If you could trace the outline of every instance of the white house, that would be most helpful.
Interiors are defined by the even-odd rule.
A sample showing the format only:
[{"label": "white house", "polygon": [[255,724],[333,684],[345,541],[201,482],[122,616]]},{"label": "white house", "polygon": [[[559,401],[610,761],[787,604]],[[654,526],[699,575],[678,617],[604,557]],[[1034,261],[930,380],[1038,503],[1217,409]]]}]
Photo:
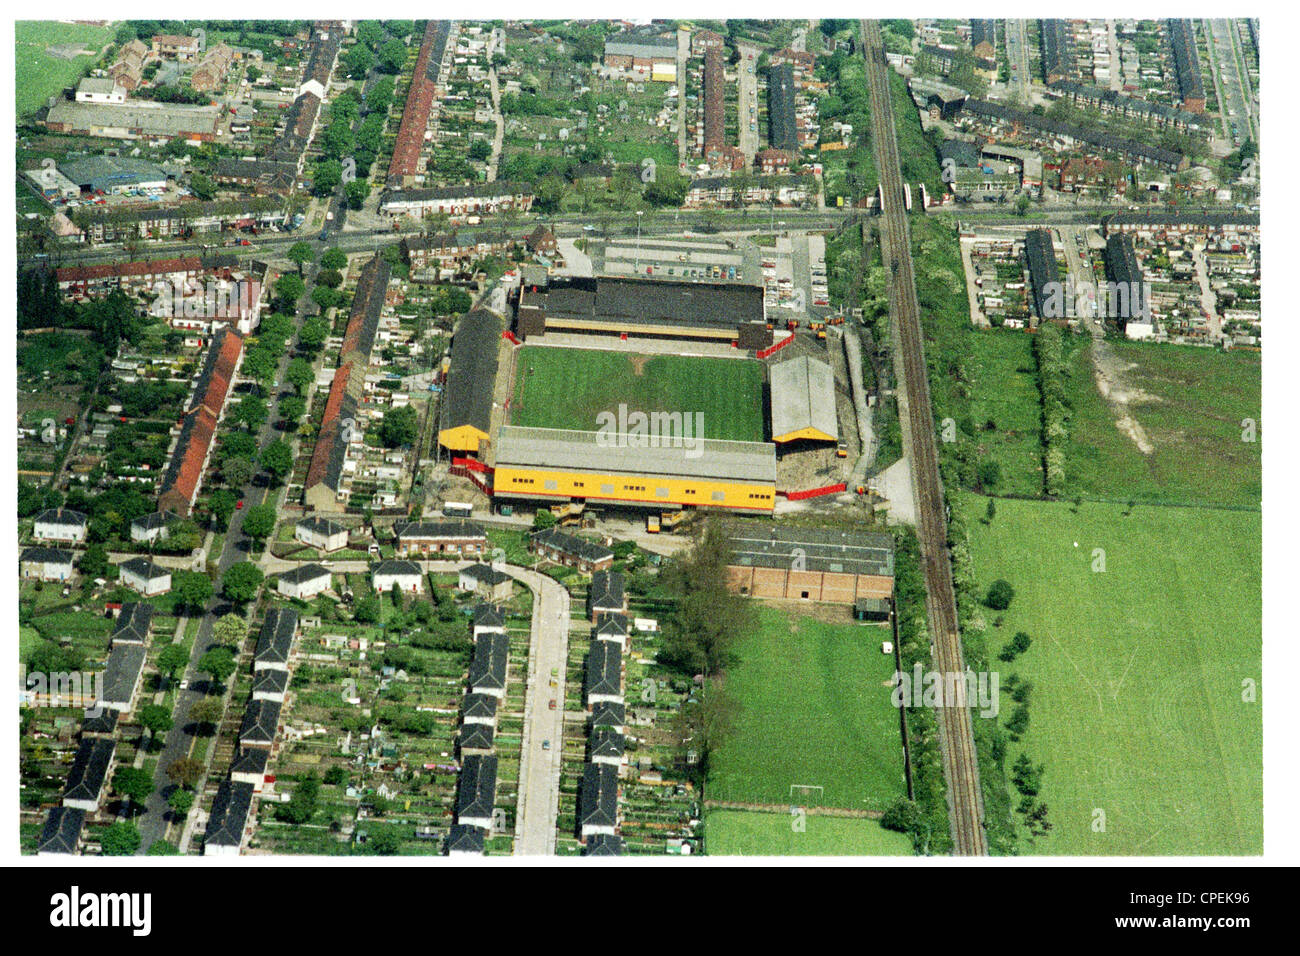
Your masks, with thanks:
[{"label": "white house", "polygon": [[301,566],[280,574],[277,587],[279,593],[292,598],[308,600],[331,588],[331,572],[322,565],[313,563]]},{"label": "white house", "polygon": [[20,553],[20,577],[27,579],[35,579],[43,581],[67,581],[73,577],[73,555],[70,551],[41,547],[27,547]]},{"label": "white house", "polygon": [[323,553],[327,553],[345,548],[348,543],[348,530],[346,526],[314,515],[299,520],[295,526],[295,540],[314,548]]},{"label": "white house", "polygon": [[385,560],[374,565],[372,569],[372,579],[375,592],[389,592],[395,582],[401,591],[419,595],[422,589],[422,575],[419,565],[412,561],[398,560]]},{"label": "white house", "polygon": [[66,508],[46,509],[36,516],[33,533],[35,539],[39,541],[56,541],[70,543],[81,543],[85,541],[87,526],[87,517],[80,512]]},{"label": "white house", "polygon": [[168,592],[171,588],[171,573],[169,569],[156,564],[152,560],[141,557],[137,557],[124,562],[119,567],[120,579],[122,584],[145,596],[152,596]]},{"label": "white house", "polygon": [[168,511],[159,511],[136,518],[132,520],[130,532],[132,541],[141,543],[162,540],[168,537],[171,523],[180,519],[175,513]]},{"label": "white house", "polygon": [[127,97],[126,89],[111,77],[88,77],[81,80],[76,89],[75,102],[125,104]]}]

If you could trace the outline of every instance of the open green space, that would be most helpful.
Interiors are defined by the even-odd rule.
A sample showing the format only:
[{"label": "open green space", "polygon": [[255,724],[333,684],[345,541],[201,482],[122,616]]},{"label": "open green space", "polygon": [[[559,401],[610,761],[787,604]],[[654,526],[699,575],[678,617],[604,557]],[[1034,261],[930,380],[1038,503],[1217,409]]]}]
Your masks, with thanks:
[{"label": "open green space", "polygon": [[[20,21],[15,21],[15,52],[16,114],[20,117],[39,108],[52,95],[73,84],[95,60],[104,46],[112,40],[113,29],[105,26],[51,21]],[[49,55],[46,47],[79,44],[95,53],[67,59]]]},{"label": "open green space", "polygon": [[712,856],[749,855],[782,856],[865,856],[912,855],[912,843],[907,835],[883,829],[876,820],[864,818],[845,818],[810,815],[798,822],[789,814],[746,811],[714,810],[707,813],[705,824],[707,854]]},{"label": "open green space", "polygon": [[[995,656],[1018,630],[1029,634],[1033,645],[1011,664],[992,659],[1004,686],[1011,672],[1032,683],[1029,731],[1007,747],[1008,769],[1022,752],[1045,767],[1039,800],[1048,804],[1051,833],[1021,844],[1027,852],[1076,855],[1256,854],[1262,851],[1262,704],[1242,697],[1261,677],[1261,516],[1257,512],[1183,508],[1084,503],[1077,509],[1066,503],[999,500],[993,521],[968,520],[973,558],[981,595],[994,579],[1007,579],[1017,593],[1000,626],[988,630],[989,652]],[[961,505],[969,515],[983,515],[984,499],[962,494]],[[1004,689],[1001,720],[1014,707]]]},{"label": "open green space", "polygon": [[603,413],[618,416],[620,403],[626,405],[627,412],[690,414],[692,427],[700,426],[703,438],[743,441],[763,441],[762,365],[752,360],[677,356],[526,345],[519,353],[511,419],[513,425],[600,431]]},{"label": "open green space", "polygon": [[[833,623],[797,612],[766,606],[759,609],[757,629],[735,641],[736,660],[726,671],[725,692],[735,709],[731,730],[711,756],[706,796],[714,801],[788,805],[795,803],[881,811],[905,791],[899,714],[890,701],[890,685],[895,667],[893,655],[881,654],[881,641],[889,638],[889,630],[853,624],[846,609],[818,608],[822,614],[843,613],[844,623]],[[793,801],[791,787],[820,786],[820,793],[796,790]]]},{"label": "open green space", "polygon": [[[1219,351],[1205,348],[1114,341],[1108,344],[1124,364],[1126,384],[1139,395],[1128,408],[1150,441],[1153,451],[1144,455],[1130,436],[1117,426],[1115,413],[1094,386],[1090,350],[1082,347],[1074,354],[1072,374],[1073,408],[1066,463],[1066,487],[1073,493],[1117,500],[1199,502],[1259,506],[1262,494],[1261,441],[1261,353],[1243,350]],[[1245,419],[1256,423],[1256,441],[1243,441]]]}]

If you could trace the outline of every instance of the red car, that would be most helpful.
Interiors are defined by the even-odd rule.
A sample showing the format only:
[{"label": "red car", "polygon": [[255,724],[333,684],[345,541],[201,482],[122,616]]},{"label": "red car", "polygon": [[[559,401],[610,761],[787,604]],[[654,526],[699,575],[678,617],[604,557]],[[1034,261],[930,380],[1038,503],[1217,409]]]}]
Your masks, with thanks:
[{"label": "red car", "polygon": [[556,710],[556,699],[550,699],[548,706],[550,710]]},{"label": "red car", "polygon": [[242,509],[244,505],[244,501],[241,499],[237,501],[236,507],[238,509]]}]

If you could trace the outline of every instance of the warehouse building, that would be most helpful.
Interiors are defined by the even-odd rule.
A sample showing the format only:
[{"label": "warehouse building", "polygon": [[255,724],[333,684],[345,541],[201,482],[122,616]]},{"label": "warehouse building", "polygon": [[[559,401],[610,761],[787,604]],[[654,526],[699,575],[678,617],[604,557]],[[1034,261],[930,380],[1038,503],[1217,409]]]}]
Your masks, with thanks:
[{"label": "warehouse building", "polygon": [[677,41],[674,35],[659,36],[647,35],[630,32],[625,32],[608,37],[604,46],[604,66],[617,69],[653,70],[657,72],[671,66],[675,77],[677,50]]},{"label": "warehouse building", "polygon": [[100,155],[67,160],[58,165],[58,171],[84,192],[101,192],[109,194],[125,193],[132,189],[161,190],[167,187],[168,176],[161,168],[150,162],[134,157],[125,156],[117,157]]},{"label": "warehouse building", "polygon": [[195,142],[211,142],[215,140],[221,116],[221,107],[155,103],[151,101],[131,100],[125,103],[96,103],[59,99],[48,110],[44,124],[52,131],[65,134],[124,139],[155,138],[165,139],[180,138]]},{"label": "warehouse building", "polygon": [[828,364],[805,356],[771,365],[769,373],[772,424],[771,431],[773,441],[782,444],[799,440],[837,441],[838,433],[833,372]]},{"label": "warehouse building", "polygon": [[466,314],[456,326],[452,340],[450,361],[440,413],[439,444],[450,450],[478,455],[485,451],[489,439],[502,326],[499,317],[488,309],[477,308]]},{"label": "warehouse building", "polygon": [[494,496],[505,499],[601,501],[657,509],[689,507],[771,513],[775,504],[776,481],[775,446],[769,443],[694,439],[690,441],[667,439],[660,442],[610,439],[598,432],[504,426],[497,439]]},{"label": "warehouse building", "polygon": [[737,283],[699,282],[602,276],[594,277],[548,277],[545,283],[528,285],[520,290],[515,331],[522,340],[554,330],[584,333],[736,341],[741,349],[758,350],[771,346],[774,337],[766,319],[763,287]]},{"label": "warehouse building", "polygon": [[1061,318],[1065,316],[1049,313],[1063,311],[1049,302],[1049,298],[1059,302],[1061,286],[1059,268],[1055,255],[1051,233],[1049,229],[1036,229],[1028,231],[1024,243],[1024,252],[1030,276],[1030,291],[1035,311],[1040,319]]},{"label": "warehouse building", "polygon": [[794,600],[854,605],[858,600],[890,598],[893,591],[894,565],[893,539],[890,534],[791,527],[772,524],[738,524],[728,529],[728,540],[734,556],[727,570],[731,586],[740,594],[765,599]]}]

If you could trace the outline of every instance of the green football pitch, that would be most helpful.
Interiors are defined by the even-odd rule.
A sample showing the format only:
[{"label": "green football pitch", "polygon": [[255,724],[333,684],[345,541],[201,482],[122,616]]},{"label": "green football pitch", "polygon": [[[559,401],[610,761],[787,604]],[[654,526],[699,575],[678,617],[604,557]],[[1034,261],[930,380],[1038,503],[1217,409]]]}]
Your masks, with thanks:
[{"label": "green football pitch", "polygon": [[[988,628],[990,660],[1004,681],[1012,671],[1032,683],[1029,732],[1008,748],[1007,767],[1023,752],[1045,767],[1039,799],[1048,805],[1052,831],[1026,848],[1031,853],[1121,855],[1259,854],[1262,850],[1261,517],[1258,512],[1136,505],[1131,515],[1123,505],[1080,504],[998,500],[994,520],[968,522],[980,594],[998,577],[1011,582],[1016,594],[999,627]],[[1033,645],[1011,664],[995,657],[1017,630],[1031,635]],[[963,495],[966,514],[983,515],[985,499]],[[1003,692],[1003,720],[1013,705]]]},{"label": "green football pitch", "polygon": [[764,439],[761,363],[753,360],[642,354],[618,351],[526,345],[518,354],[515,387],[511,405],[511,425],[598,431],[606,415],[619,416],[621,404],[628,414],[665,412],[691,416],[692,428],[699,427],[703,438],[758,442]]},{"label": "green football pitch", "polygon": [[709,810],[705,822],[706,853],[711,856],[751,855],[781,856],[905,856],[913,854],[912,841],[907,835],[883,829],[876,820],[865,818],[844,818],[813,815],[797,818],[791,814],[748,811]]}]

